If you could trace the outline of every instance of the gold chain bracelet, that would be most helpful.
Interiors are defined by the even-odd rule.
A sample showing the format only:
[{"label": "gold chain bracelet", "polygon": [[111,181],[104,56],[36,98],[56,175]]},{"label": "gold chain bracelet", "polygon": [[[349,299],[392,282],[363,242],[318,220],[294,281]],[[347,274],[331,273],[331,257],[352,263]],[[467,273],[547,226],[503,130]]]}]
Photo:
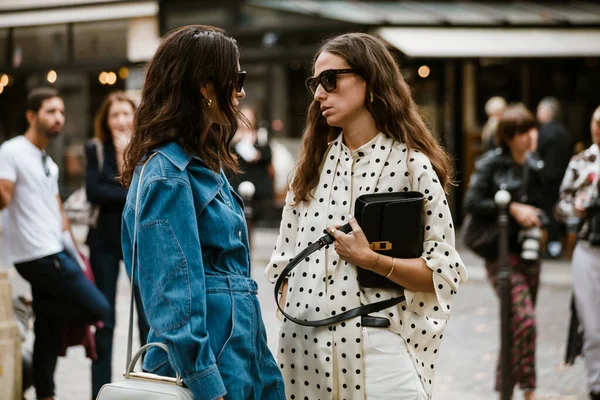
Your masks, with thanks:
[{"label": "gold chain bracelet", "polygon": [[396,260],[393,256],[392,261],[392,266],[390,270],[386,276],[385,277],[385,278],[389,278],[393,272],[395,268],[395,264]]}]

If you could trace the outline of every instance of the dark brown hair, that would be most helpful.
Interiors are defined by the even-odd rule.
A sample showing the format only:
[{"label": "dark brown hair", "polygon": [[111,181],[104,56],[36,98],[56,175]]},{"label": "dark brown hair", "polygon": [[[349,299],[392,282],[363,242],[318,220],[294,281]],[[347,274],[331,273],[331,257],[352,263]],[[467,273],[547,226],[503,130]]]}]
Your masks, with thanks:
[{"label": "dark brown hair", "polygon": [[[342,57],[358,74],[366,82],[367,93],[372,92],[374,96],[373,104],[365,98],[365,106],[374,119],[378,130],[388,134],[396,140],[405,143],[410,150],[418,150],[429,158],[444,190],[447,191],[452,183],[452,168],[448,155],[425,125],[419,113],[418,108],[412,97],[411,91],[400,72],[399,68],[393,57],[383,44],[373,36],[362,33],[349,33],[334,38],[325,43],[316,54],[313,63],[314,73],[314,63],[323,51]],[[291,187],[298,201],[307,201],[319,180],[319,170],[330,141],[340,134],[341,129],[329,126],[321,114],[319,101],[312,101],[307,110],[307,123],[304,133],[297,171]]]},{"label": "dark brown hair", "polygon": [[[233,105],[233,94],[236,88],[239,55],[239,51],[235,40],[224,33],[221,29],[209,26],[193,25],[179,28],[171,32],[166,36],[148,65],[140,105],[134,118],[134,132],[130,143],[125,150],[125,162],[121,179],[125,187],[129,185],[136,167],[147,153],[169,142],[177,142],[189,153],[200,157],[208,168],[218,172],[221,167],[237,173],[237,160],[228,147],[237,128],[237,120],[239,113]],[[216,94],[216,105],[229,123],[224,126],[210,123],[208,110],[204,105],[204,99],[200,89],[204,83],[212,83]]]},{"label": "dark brown hair", "polygon": [[113,103],[120,102],[128,102],[132,107],[132,111],[135,112],[136,106],[132,99],[131,99],[122,91],[116,91],[107,95],[95,116],[94,127],[94,137],[103,141],[112,141],[112,135],[108,125],[108,117],[110,109]]},{"label": "dark brown hair", "polygon": [[496,130],[496,144],[505,150],[508,150],[508,142],[518,134],[523,134],[528,132],[533,128],[537,126],[537,121],[531,112],[522,104],[510,105],[502,114]]},{"label": "dark brown hair", "polygon": [[27,96],[26,103],[26,111],[30,110],[36,113],[39,111],[44,101],[56,97],[61,97],[58,90],[54,88],[50,87],[40,87],[30,90]]}]

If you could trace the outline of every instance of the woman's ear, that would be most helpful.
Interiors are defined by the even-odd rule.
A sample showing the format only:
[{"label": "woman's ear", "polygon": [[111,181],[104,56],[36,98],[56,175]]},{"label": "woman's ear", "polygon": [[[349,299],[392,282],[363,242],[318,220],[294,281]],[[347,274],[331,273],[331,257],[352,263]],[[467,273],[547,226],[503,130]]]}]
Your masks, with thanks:
[{"label": "woman's ear", "polygon": [[208,96],[208,91],[207,84],[205,83],[203,83],[200,88],[201,93],[204,98],[207,98]]},{"label": "woman's ear", "polygon": [[211,82],[206,82],[201,85],[201,86],[200,90],[204,98],[207,98],[212,100],[216,98],[214,90],[214,86]]}]

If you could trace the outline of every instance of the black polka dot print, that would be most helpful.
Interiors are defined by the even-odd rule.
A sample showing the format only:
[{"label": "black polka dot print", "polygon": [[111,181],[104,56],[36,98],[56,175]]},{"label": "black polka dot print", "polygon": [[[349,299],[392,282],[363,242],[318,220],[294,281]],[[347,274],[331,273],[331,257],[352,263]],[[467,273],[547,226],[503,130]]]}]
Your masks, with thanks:
[{"label": "black polka dot print", "polygon": [[[424,193],[427,199],[425,206],[425,239],[423,260],[432,271],[435,293],[404,292],[408,301],[374,314],[390,319],[392,330],[401,334],[415,363],[416,372],[427,394],[431,393],[437,357],[452,302],[460,284],[467,276],[464,266],[454,247],[454,235],[451,216],[445,196],[430,162],[424,154],[407,150],[405,145],[379,134],[370,142],[353,151],[337,138],[327,154],[313,200],[292,206],[292,196],[288,194],[282,217],[282,227],[270,262],[265,272],[269,281],[275,281],[292,256],[309,244],[317,241],[326,227],[347,222],[348,214],[353,213],[354,199],[364,193],[404,191],[414,190]],[[364,398],[363,347],[360,319],[350,320],[333,326],[318,328],[298,326],[283,318],[276,356],[285,381],[287,398],[331,399],[334,391],[340,399]],[[298,266],[288,282],[289,286],[286,302],[286,311],[299,318],[312,319],[325,318],[358,306],[398,295],[396,291],[358,287],[356,267],[340,260],[332,245],[325,250],[314,254]],[[339,367],[334,380],[333,356]]]}]

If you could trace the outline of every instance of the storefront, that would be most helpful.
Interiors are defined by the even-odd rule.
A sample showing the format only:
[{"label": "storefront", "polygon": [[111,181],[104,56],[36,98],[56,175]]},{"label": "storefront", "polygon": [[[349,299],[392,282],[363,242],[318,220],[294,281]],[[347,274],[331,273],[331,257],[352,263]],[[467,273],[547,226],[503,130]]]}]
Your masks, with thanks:
[{"label": "storefront", "polygon": [[49,152],[61,169],[60,185],[61,195],[67,195],[83,183],[84,165],[83,144],[92,135],[94,114],[107,94],[115,90],[126,90],[134,98],[139,95],[142,79],[142,64],[151,57],[159,41],[157,16],[158,4],[154,1],[142,1],[106,2],[74,0],[65,5],[66,1],[9,0],[0,4],[0,142],[23,133],[27,128],[24,113],[24,104],[28,90],[40,86],[53,86],[60,90],[65,102],[66,122],[62,134],[51,142]]},{"label": "storefront", "polygon": [[[582,1],[532,3],[528,2],[457,2],[371,1],[333,2],[275,1],[251,1],[254,7],[324,21],[332,21],[326,30],[319,32],[321,39],[339,32],[357,30],[369,32],[381,37],[394,52],[405,78],[413,89],[414,96],[430,126],[454,157],[458,186],[449,197],[456,221],[461,221],[462,200],[475,159],[479,154],[481,127],[487,118],[484,111],[485,102],[492,96],[504,96],[508,102],[522,102],[533,111],[544,96],[556,96],[563,106],[563,120],[576,141],[590,144],[589,121],[591,114],[600,101],[600,6]],[[308,101],[288,105],[288,119],[293,127],[288,134],[293,137],[301,132],[302,115]],[[292,81],[298,73],[288,68],[288,86],[296,85]],[[310,66],[310,58],[298,58],[303,67]],[[304,67],[301,73],[306,77],[311,72]],[[342,22],[353,25],[343,27],[334,25]],[[294,35],[288,35],[286,40],[293,41]]]}]

